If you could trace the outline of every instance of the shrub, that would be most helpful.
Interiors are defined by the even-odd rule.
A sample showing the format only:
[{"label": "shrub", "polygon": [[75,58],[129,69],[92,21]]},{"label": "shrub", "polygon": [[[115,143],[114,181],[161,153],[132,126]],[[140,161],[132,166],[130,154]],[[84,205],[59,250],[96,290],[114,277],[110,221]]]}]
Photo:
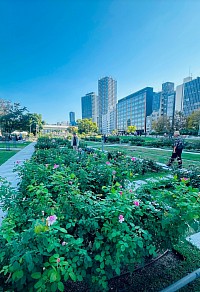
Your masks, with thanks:
[{"label": "shrub", "polygon": [[108,280],[119,273],[125,267],[131,271],[148,256],[156,255],[156,250],[162,248],[168,248],[182,236],[195,219],[199,219],[200,210],[198,190],[188,186],[185,180],[173,180],[166,186],[165,182],[159,185],[151,184],[136,191],[123,188],[125,179],[131,179],[135,170],[143,172],[156,167],[151,161],[139,161],[134,158],[126,157],[121,152],[113,153],[109,161],[106,155],[101,153],[81,154],[66,148],[60,149],[52,147],[54,149],[38,150],[31,161],[26,162],[24,166],[18,166],[18,171],[22,180],[18,194],[4,182],[1,187],[0,196],[3,210],[8,210],[7,216],[3,221],[0,233],[0,246],[1,280],[6,290],[23,291],[64,291],[66,281],[85,281],[92,291],[108,291]]}]

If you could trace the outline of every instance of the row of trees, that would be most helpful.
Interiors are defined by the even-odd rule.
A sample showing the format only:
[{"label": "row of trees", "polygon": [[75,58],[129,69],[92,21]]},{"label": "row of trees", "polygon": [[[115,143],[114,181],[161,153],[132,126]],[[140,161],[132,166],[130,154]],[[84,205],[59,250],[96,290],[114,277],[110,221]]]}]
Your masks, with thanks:
[{"label": "row of trees", "polygon": [[186,118],[183,114],[182,112],[176,112],[174,117],[173,126],[169,118],[165,117],[160,117],[157,121],[153,122],[152,128],[158,133],[167,132],[167,133],[172,132],[174,131],[172,130],[179,130],[183,132],[184,133],[192,133],[197,134],[199,130],[200,120],[200,109],[196,111],[195,111],[189,116]]},{"label": "row of trees", "polygon": [[33,113],[29,113],[28,109],[26,107],[22,107],[19,103],[15,103],[13,104],[10,102],[6,100],[0,99],[0,127],[2,135],[9,134],[16,130],[19,131],[25,131],[33,133],[35,135],[38,130],[38,132],[41,130],[44,123],[42,120],[42,118],[41,114]]}]

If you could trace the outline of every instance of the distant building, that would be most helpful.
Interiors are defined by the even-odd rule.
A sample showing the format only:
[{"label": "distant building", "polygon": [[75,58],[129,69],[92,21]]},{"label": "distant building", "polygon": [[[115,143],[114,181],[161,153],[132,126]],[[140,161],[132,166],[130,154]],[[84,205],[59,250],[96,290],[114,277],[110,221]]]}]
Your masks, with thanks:
[{"label": "distant building", "polygon": [[117,81],[115,80],[111,77],[105,77],[98,80],[98,114],[99,118],[98,122],[98,126],[101,133],[106,134],[110,133],[114,130],[116,129],[116,114],[117,94]]},{"label": "distant building", "polygon": [[192,80],[192,77],[187,77],[183,79],[183,84],[177,86],[176,89],[176,96],[175,107],[175,111],[181,112],[183,111],[183,107],[184,93],[184,84]]},{"label": "distant building", "polygon": [[87,94],[81,98],[82,115],[82,119],[92,119],[93,122],[97,123],[98,119],[97,112],[97,97],[95,93],[93,92]]},{"label": "distant building", "polygon": [[166,117],[170,119],[171,126],[173,127],[174,120],[175,106],[175,98],[174,83],[172,82],[166,82],[162,84],[161,102],[160,105],[160,116]]},{"label": "distant building", "polygon": [[184,90],[183,107],[183,112],[185,116],[189,116],[193,111],[200,109],[200,77],[196,77],[198,78],[192,80],[185,83],[184,84]]},{"label": "distant building", "polygon": [[152,111],[158,112],[160,109],[161,98],[162,92],[155,92],[153,93],[152,106]]},{"label": "distant building", "polygon": [[[121,132],[126,131],[128,126],[136,126],[137,130],[141,132],[146,133],[147,129],[147,117],[151,115],[152,113],[153,88],[149,87],[145,88],[119,100],[117,106],[117,129]],[[148,123],[149,125],[149,121],[148,119]]]},{"label": "distant building", "polygon": [[70,126],[75,126],[76,125],[75,118],[75,112],[70,112],[69,114]]}]

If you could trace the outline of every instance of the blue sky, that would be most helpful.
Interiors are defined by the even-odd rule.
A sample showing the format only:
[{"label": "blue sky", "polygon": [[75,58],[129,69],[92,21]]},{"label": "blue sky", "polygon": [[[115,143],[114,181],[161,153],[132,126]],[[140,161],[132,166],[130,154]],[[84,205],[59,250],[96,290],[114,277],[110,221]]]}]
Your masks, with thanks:
[{"label": "blue sky", "polygon": [[0,98],[8,99],[14,102],[19,102],[33,112],[41,113],[45,121],[49,123],[69,120],[69,111],[75,111],[77,118],[81,118],[81,97],[87,93],[93,91],[97,92],[98,78],[110,75],[118,81],[118,99],[147,86],[153,86],[155,91],[160,90],[162,82],[171,81],[176,85],[181,84],[183,78],[189,75],[189,69],[194,78],[200,75],[200,19],[199,15],[200,7],[200,0],[78,0],[0,0]]}]

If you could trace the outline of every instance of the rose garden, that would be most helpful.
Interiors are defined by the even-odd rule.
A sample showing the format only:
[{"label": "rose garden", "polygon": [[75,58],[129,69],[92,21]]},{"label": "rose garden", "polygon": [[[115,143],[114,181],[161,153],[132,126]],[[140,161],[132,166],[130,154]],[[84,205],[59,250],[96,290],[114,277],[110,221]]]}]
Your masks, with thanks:
[{"label": "rose garden", "polygon": [[[109,153],[89,148],[84,144],[79,146],[83,149],[77,152],[72,150],[68,140],[59,138],[39,138],[35,148],[35,152],[31,158],[22,165],[19,161],[15,167],[21,179],[18,191],[10,187],[7,181],[2,180],[0,195],[3,210],[7,212],[0,230],[0,281],[4,291],[104,291],[112,289],[113,280],[125,273],[132,275],[137,268],[142,266],[167,250],[174,250],[187,236],[199,230],[200,199],[199,188],[199,173],[194,171],[186,172],[175,170],[171,173],[171,177],[166,177],[169,173],[153,160],[139,158],[114,149]],[[151,181],[136,188],[135,183],[137,176],[159,177],[159,179]],[[155,286],[153,291],[158,291],[171,283],[169,280],[168,284]],[[149,291],[142,288],[127,291]],[[192,266],[190,273],[198,266]]]}]

